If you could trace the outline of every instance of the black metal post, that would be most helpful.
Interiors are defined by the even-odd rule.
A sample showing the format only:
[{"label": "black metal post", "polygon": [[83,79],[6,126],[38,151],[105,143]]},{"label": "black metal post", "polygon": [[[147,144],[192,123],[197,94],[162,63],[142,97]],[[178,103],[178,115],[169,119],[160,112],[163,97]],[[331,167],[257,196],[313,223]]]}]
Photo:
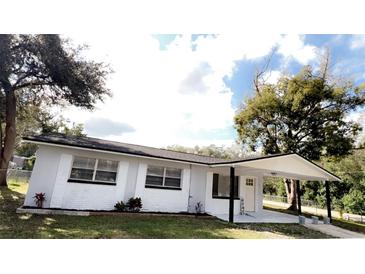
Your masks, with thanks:
[{"label": "black metal post", "polygon": [[300,180],[296,180],[297,196],[297,209],[298,215],[301,215],[302,211],[301,210],[301,195],[300,190],[301,192],[300,187]]},{"label": "black metal post", "polygon": [[326,198],[327,210],[327,215],[330,220],[330,222],[332,222],[331,211],[331,200],[330,193],[329,182],[327,181],[325,181]]},{"label": "black metal post", "polygon": [[230,167],[230,189],[229,206],[229,222],[232,223],[233,223],[234,219],[234,189],[235,173],[235,169],[232,165],[232,167]]}]

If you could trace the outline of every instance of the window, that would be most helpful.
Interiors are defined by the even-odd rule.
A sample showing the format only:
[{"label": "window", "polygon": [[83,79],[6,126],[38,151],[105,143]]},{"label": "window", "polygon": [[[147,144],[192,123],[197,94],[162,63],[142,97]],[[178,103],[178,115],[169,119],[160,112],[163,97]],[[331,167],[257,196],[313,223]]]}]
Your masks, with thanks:
[{"label": "window", "polygon": [[118,162],[116,161],[100,159],[81,157],[74,157],[73,164],[69,180],[69,182],[86,183],[104,184],[108,184],[115,185],[117,173],[118,166]]},{"label": "window", "polygon": [[254,186],[254,179],[252,178],[246,178],[246,186]]},{"label": "window", "polygon": [[145,187],[150,188],[157,188],[176,189],[180,190],[181,188],[181,178],[182,170],[177,168],[170,168],[154,166],[148,166]]},{"label": "window", "polygon": [[[218,174],[214,173],[213,176],[213,184],[212,197],[215,198],[229,199],[230,195],[230,176],[225,176]],[[238,176],[235,176],[234,185],[234,197],[235,199],[239,199],[239,194],[238,196],[239,190],[239,181]]]}]

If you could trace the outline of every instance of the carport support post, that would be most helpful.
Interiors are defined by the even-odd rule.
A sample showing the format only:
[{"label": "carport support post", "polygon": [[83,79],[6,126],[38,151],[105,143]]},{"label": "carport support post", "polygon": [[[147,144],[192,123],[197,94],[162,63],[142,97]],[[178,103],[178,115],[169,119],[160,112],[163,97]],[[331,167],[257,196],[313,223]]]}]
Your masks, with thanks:
[{"label": "carport support post", "polygon": [[326,198],[327,210],[327,215],[330,220],[330,222],[332,222],[331,211],[331,201],[330,192],[329,181],[325,181]]},{"label": "carport support post", "polygon": [[298,215],[301,215],[302,211],[301,210],[301,201],[300,186],[300,180],[296,180],[297,196],[297,207]]},{"label": "carport support post", "polygon": [[230,169],[230,188],[229,205],[229,222],[232,223],[233,223],[234,219],[234,188],[235,174],[235,170],[234,166],[231,166]]}]

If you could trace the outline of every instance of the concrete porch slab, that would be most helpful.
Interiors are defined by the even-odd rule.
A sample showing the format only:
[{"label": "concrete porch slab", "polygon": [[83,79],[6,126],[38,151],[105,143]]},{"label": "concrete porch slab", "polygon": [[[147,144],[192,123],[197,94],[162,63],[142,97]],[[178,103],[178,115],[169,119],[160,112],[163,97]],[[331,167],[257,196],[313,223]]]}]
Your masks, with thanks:
[{"label": "concrete porch slab", "polygon": [[[235,215],[234,218],[234,222],[237,223],[299,223],[299,219],[298,216],[283,213],[267,210],[262,210],[258,212],[248,212],[247,214],[243,215]],[[222,220],[228,221],[229,219],[229,215],[227,214],[219,214],[214,216]],[[311,223],[310,219],[306,218],[306,223]]]}]

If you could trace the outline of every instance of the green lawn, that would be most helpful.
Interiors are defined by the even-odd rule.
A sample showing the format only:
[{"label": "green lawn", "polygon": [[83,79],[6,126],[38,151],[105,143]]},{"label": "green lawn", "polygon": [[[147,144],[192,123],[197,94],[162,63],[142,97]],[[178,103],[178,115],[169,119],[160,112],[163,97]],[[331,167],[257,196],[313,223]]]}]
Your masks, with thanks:
[{"label": "green lawn", "polygon": [[185,239],[189,238],[228,239],[300,238],[330,238],[326,235],[306,228],[296,224],[255,224],[237,225],[231,224],[212,218],[202,218],[175,216],[148,216],[140,214],[133,214],[126,216],[94,216],[84,217],[80,216],[21,214],[15,214],[16,208],[22,205],[25,193],[27,188],[27,184],[16,182],[11,182],[8,188],[0,187],[0,238],[172,238]]},{"label": "green lawn", "polygon": [[[365,223],[356,222],[352,221],[348,221],[341,219],[337,219],[333,218],[332,223],[333,225],[346,229],[356,232],[357,232],[365,234]],[[278,207],[265,205],[264,208],[267,209],[289,214],[297,215],[297,211],[292,211]],[[314,214],[310,214],[302,213],[302,215],[310,218]],[[321,219],[322,219],[322,216],[317,216]]]}]

